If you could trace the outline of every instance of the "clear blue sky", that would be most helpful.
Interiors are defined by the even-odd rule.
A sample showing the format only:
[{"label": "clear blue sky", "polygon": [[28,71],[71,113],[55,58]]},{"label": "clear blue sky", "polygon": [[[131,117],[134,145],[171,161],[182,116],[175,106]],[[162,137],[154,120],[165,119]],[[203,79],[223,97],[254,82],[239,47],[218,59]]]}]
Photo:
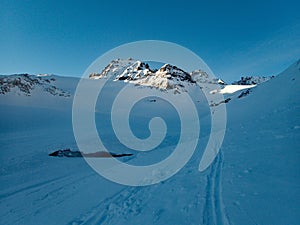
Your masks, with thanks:
[{"label": "clear blue sky", "polygon": [[25,1],[1,0],[0,5],[0,74],[8,74],[25,72],[34,74],[41,73],[47,73],[72,76],[81,76],[85,69],[99,56],[112,48],[125,43],[140,40],[155,39],[169,41],[185,46],[203,58],[216,75],[228,81],[234,80],[246,75],[270,75],[278,73],[300,57],[300,1],[262,1],[258,0],[246,1],[165,1],[161,0],[157,1],[105,1],[51,1],[41,0]]}]

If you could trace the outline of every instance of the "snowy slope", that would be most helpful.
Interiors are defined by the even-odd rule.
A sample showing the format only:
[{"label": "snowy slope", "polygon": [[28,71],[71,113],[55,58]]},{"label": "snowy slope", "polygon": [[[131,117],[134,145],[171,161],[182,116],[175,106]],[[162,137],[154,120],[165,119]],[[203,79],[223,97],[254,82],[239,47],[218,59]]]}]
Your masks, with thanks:
[{"label": "snowy slope", "polygon": [[[240,93],[227,94],[233,99],[227,104],[228,120],[226,136],[220,153],[211,166],[200,174],[198,167],[209,133],[208,111],[201,111],[201,133],[198,148],[189,162],[181,171],[171,178],[159,184],[145,187],[129,187],[116,184],[101,177],[92,170],[82,158],[52,158],[47,155],[54,150],[66,148],[77,149],[72,129],[71,116],[72,98],[78,79],[57,77],[54,85],[70,93],[70,97],[56,96],[46,93],[38,88],[31,92],[31,96],[12,94],[0,95],[0,107],[1,184],[0,193],[1,217],[0,224],[297,224],[300,219],[298,206],[300,202],[299,188],[300,180],[299,152],[300,138],[300,104],[299,100],[300,78],[300,60],[278,76],[251,89],[251,93],[239,98]],[[162,115],[171,126],[170,134],[164,144],[151,154],[134,152],[135,156],[127,161],[133,164],[148,164],[165,157],[173,151],[178,135],[177,118],[173,113],[173,109],[160,99],[149,98],[141,102],[139,107],[133,109],[134,118],[133,129],[141,136],[146,135],[144,129],[148,118],[158,113]],[[114,95],[114,90],[122,84],[113,82],[96,108],[96,119],[103,127],[101,137],[105,138],[106,145],[111,149],[119,147],[106,123],[100,123],[108,117],[106,107]],[[121,74],[130,66],[134,65],[134,61],[105,71],[112,74],[116,77]],[[140,73],[137,80],[141,81],[146,73]],[[168,76],[166,71],[160,71],[162,78]],[[97,81],[93,80],[89,82],[101,82],[101,78]],[[200,111],[204,103],[201,99]],[[180,72],[178,84],[182,77]],[[193,87],[193,81],[188,83]],[[116,72],[120,67],[122,71]]]},{"label": "snowy slope", "polygon": [[300,121],[300,104],[299,100],[300,86],[300,60],[285,71],[273,79],[256,87],[251,95],[231,103],[227,108],[228,116],[228,123],[227,134],[223,145],[224,159],[224,163],[222,172],[223,180],[223,200],[226,207],[227,205],[227,212],[231,222],[237,224],[243,221],[243,224],[297,224],[299,221],[299,207],[300,197],[299,193],[300,169],[299,159],[300,133],[299,125]]}]

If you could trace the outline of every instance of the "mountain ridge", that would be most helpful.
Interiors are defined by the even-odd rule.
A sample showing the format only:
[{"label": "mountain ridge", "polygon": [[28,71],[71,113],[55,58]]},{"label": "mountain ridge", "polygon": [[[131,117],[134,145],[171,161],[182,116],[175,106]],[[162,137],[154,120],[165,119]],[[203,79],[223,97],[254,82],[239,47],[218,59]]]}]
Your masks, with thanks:
[{"label": "mountain ridge", "polygon": [[[210,84],[218,86],[217,90],[210,90],[211,94],[218,92],[224,94],[228,94],[245,89],[249,89],[238,96],[243,97],[250,93],[251,88],[273,79],[274,76],[269,77],[259,76],[249,76],[241,77],[241,79],[228,84],[221,79],[212,77],[203,70],[195,70],[191,72],[187,72],[174,65],[169,64],[165,64],[158,69],[151,68],[148,63],[130,58],[128,59],[117,59],[113,60],[100,72],[94,72],[89,75],[89,79],[93,80],[104,79],[112,77],[114,81],[119,81],[131,83],[137,86],[142,86],[160,89],[160,90],[167,91],[171,90],[175,94],[186,92],[189,86],[195,86],[197,84],[202,88],[207,88],[206,86]],[[26,74],[0,75],[0,95],[5,95],[12,92],[18,95],[30,96],[36,87],[54,96],[63,97],[69,97],[73,94],[69,91],[64,89],[55,84],[56,79],[65,76],[60,76],[44,74],[35,75],[24,73]],[[79,81],[80,78],[73,77]]]}]

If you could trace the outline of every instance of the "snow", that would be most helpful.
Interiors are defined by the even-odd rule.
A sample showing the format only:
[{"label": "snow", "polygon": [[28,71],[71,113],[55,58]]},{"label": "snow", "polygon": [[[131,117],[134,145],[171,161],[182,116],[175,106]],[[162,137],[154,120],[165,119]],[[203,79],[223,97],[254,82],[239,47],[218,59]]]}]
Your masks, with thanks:
[{"label": "snow", "polygon": [[222,94],[231,94],[244,89],[247,89],[255,87],[257,85],[227,85],[222,89],[218,91],[218,92]]},{"label": "snow", "polygon": [[[281,74],[268,81],[257,85],[250,94],[242,98],[235,98],[227,104],[228,120],[226,134],[220,153],[209,168],[201,173],[197,169],[209,135],[210,125],[209,111],[203,107],[206,103],[192,86],[184,85],[189,93],[194,95],[200,115],[201,132],[198,147],[188,164],[170,179],[155,185],[143,187],[133,187],[120,185],[105,179],[92,170],[82,158],[63,158],[48,157],[49,153],[59,149],[67,149],[78,150],[73,134],[71,115],[72,100],[78,79],[55,76],[55,86],[71,93],[69,98],[51,95],[38,87],[32,91],[30,96],[18,95],[14,91],[0,96],[0,142],[1,146],[0,169],[0,183],[1,224],[247,224],[298,224],[300,220],[299,204],[300,176],[300,128],[300,104],[299,100],[300,86],[300,60]],[[158,114],[163,116],[168,127],[168,135],[164,143],[151,152],[143,152],[131,151],[135,155],[126,162],[136,165],[147,165],[161,160],[171,154],[178,140],[178,117],[171,106],[159,98],[151,97],[140,102],[138,106],[132,109],[134,117],[130,120],[135,134],[141,137],[147,137],[149,130],[145,129],[149,119]],[[107,108],[114,97],[117,89],[126,83],[112,82],[96,106],[96,122],[107,147],[121,152],[128,149],[119,146],[109,126],[109,117]],[[204,85],[214,81],[202,75],[197,78],[202,80]],[[230,97],[235,89],[230,85],[224,88]],[[119,68],[115,67],[111,70],[116,76]],[[129,66],[119,63],[123,71]],[[128,84],[134,94],[135,85]],[[92,79],[88,82],[104,82]]]}]

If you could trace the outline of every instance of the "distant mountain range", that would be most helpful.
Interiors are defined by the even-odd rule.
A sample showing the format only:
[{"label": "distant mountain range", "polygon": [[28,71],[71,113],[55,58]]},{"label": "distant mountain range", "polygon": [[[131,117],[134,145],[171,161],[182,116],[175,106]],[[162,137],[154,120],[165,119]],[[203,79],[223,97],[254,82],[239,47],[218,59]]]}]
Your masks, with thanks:
[{"label": "distant mountain range", "polygon": [[[202,88],[207,88],[207,85],[212,84],[218,85],[220,87],[218,90],[212,91],[212,93],[219,92],[224,94],[228,93],[232,93],[242,89],[251,88],[272,78],[273,77],[259,77],[257,76],[243,77],[238,81],[233,82],[232,85],[228,85],[222,79],[211,77],[204,71],[200,70],[196,70],[191,72],[187,72],[173,65],[167,64],[158,69],[150,68],[148,63],[131,59],[117,59],[110,62],[100,73],[96,72],[89,75],[90,80],[111,78],[115,81],[119,81],[131,83],[135,85],[156,88],[165,91],[171,91],[176,94],[183,92],[186,92],[189,87],[198,85]],[[61,77],[48,74],[40,75],[16,74],[14,75],[4,75],[0,76],[0,95],[4,95],[11,92],[19,95],[30,96],[34,90],[41,90],[54,96],[65,97],[71,97],[73,93],[60,87],[55,81]]]}]

